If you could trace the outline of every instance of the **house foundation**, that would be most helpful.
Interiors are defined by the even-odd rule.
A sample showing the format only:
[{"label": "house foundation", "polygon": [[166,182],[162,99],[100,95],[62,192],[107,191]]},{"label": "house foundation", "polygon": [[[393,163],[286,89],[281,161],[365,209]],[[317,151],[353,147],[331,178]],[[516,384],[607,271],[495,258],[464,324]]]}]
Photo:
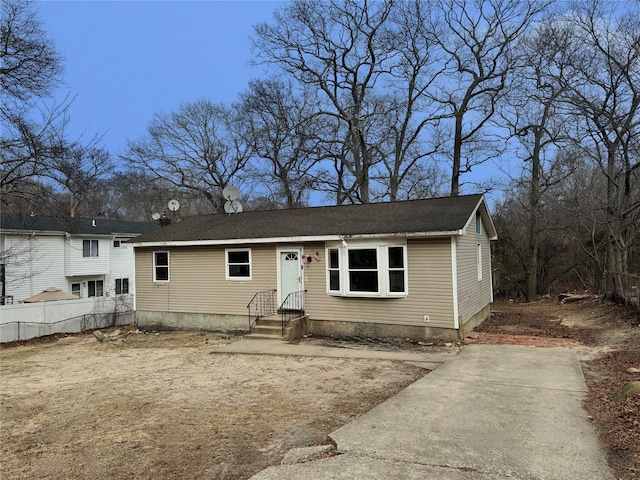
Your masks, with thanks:
[{"label": "house foundation", "polygon": [[166,330],[201,330],[231,332],[249,332],[248,319],[246,315],[207,314],[203,313],[175,312],[143,311],[138,310],[136,313],[136,323],[138,327],[143,329]]},{"label": "house foundation", "polygon": [[334,337],[339,338],[360,338],[387,339],[398,338],[422,341],[454,341],[458,340],[458,331],[453,329],[410,325],[375,323],[346,321],[324,320],[311,318],[310,321],[310,330],[313,335]]}]

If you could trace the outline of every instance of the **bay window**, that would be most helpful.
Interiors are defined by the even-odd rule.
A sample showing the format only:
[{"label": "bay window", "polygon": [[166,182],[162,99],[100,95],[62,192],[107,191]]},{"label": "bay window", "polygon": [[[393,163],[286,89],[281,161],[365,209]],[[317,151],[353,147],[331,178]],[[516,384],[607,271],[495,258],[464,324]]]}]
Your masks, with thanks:
[{"label": "bay window", "polygon": [[365,242],[354,242],[347,246],[341,245],[327,245],[327,291],[330,295],[361,297],[399,297],[407,295],[406,245],[391,244],[387,245],[375,245]]}]

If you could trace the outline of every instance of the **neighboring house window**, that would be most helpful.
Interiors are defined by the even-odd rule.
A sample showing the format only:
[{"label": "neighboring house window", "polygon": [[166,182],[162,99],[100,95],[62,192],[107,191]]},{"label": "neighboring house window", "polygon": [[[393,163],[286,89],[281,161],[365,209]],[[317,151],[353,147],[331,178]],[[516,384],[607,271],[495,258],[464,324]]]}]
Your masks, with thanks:
[{"label": "neighboring house window", "polygon": [[103,296],[103,280],[92,280],[87,282],[88,292],[88,297],[99,297]]},{"label": "neighboring house window", "polygon": [[476,212],[476,232],[479,236],[482,232],[482,223],[481,216],[480,212]]},{"label": "neighboring house window", "polygon": [[81,284],[79,283],[72,283],[71,286],[71,292],[72,294],[78,296],[76,297],[81,297]]},{"label": "neighboring house window", "polygon": [[329,249],[328,252],[329,265],[328,269],[329,281],[329,291],[340,292],[340,282],[339,259],[339,249]]},{"label": "neighboring house window", "polygon": [[482,281],[482,248],[481,244],[477,244],[477,273],[478,281]]},{"label": "neighboring house window", "polygon": [[99,246],[98,240],[83,240],[83,257],[98,257],[99,255],[98,244]]},{"label": "neighboring house window", "polygon": [[121,241],[119,240],[114,240],[113,243],[113,247],[116,248],[120,248],[121,244]]},{"label": "neighboring house window", "polygon": [[115,292],[117,295],[122,294],[128,294],[129,292],[129,279],[127,278],[124,278],[120,279],[116,279],[115,282]]},{"label": "neighboring house window", "polygon": [[153,282],[169,282],[170,277],[169,274],[169,269],[170,265],[169,260],[169,251],[154,251],[153,254]]},{"label": "neighboring house window", "polygon": [[360,245],[354,244],[347,247],[327,248],[327,293],[344,296],[365,297],[376,296],[383,297],[406,296],[407,290],[406,246],[392,245],[372,246],[364,244]]},{"label": "neighboring house window", "polygon": [[227,280],[251,280],[251,249],[226,249],[226,276]]}]

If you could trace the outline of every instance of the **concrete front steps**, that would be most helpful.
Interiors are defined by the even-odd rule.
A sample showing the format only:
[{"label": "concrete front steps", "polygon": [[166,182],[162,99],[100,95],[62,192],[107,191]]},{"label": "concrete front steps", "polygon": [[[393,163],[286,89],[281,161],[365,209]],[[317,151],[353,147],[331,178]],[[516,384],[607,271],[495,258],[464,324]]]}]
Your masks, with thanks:
[{"label": "concrete front steps", "polygon": [[302,315],[292,318],[285,329],[284,335],[282,335],[282,317],[279,313],[259,318],[251,328],[250,333],[244,337],[250,339],[277,339],[291,341],[302,337],[304,334],[309,333],[309,316]]},{"label": "concrete front steps", "polygon": [[265,316],[258,319],[252,327],[250,333],[244,337],[250,339],[283,339],[282,332],[282,317],[278,313],[273,315]]}]

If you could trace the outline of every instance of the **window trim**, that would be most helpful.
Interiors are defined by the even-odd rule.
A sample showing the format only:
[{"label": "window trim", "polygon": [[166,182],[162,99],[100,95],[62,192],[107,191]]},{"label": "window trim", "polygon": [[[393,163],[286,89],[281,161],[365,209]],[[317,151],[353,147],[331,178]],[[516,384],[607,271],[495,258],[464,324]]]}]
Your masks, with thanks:
[{"label": "window trim", "polygon": [[477,279],[478,281],[482,281],[483,277],[482,266],[483,268],[482,261],[482,246],[479,242],[476,245],[476,253],[477,257],[476,259],[477,275]]},{"label": "window trim", "polygon": [[[153,251],[153,256],[152,260],[153,268],[153,283],[157,283],[162,284],[170,283],[171,274],[170,273],[170,266],[171,262],[170,255],[170,251],[164,250]],[[157,265],[156,260],[156,253],[166,253],[167,257],[167,265]],[[163,267],[167,268],[167,280],[161,279],[162,280],[157,279],[157,269]]]},{"label": "window trim", "polygon": [[[253,272],[252,263],[252,248],[229,248],[225,250],[225,279],[229,281],[251,281]],[[229,252],[248,252],[248,263],[229,263]],[[230,275],[229,268],[232,265],[248,265],[249,269],[249,276],[234,276]]]},{"label": "window trim", "polygon": [[[326,242],[325,247],[325,257],[326,293],[331,296],[362,298],[403,298],[409,295],[408,274],[408,255],[406,242],[402,243],[396,241],[387,243],[378,241],[374,242],[361,241],[351,242],[346,246],[339,242]],[[375,249],[376,253],[378,288],[376,292],[356,291],[351,290],[350,280],[349,255],[349,250],[360,250],[363,249]],[[390,285],[390,275],[391,271],[404,271],[404,292],[392,292]],[[403,254],[403,268],[389,267],[389,248],[402,248]],[[331,290],[330,277],[330,271],[339,271],[339,290]],[[333,249],[338,251],[338,269],[330,269],[330,253]]]}]

